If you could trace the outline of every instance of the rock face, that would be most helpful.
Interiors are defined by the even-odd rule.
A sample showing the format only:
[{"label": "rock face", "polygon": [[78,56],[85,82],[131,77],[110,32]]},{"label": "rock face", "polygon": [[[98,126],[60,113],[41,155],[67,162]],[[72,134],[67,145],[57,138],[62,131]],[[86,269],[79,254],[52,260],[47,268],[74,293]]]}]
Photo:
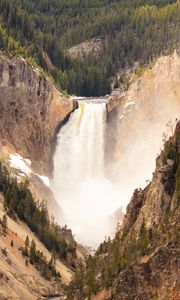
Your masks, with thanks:
[{"label": "rock face", "polygon": [[[179,191],[180,187],[179,183],[180,177],[180,159],[179,155],[180,137],[180,122],[178,122],[173,138],[166,142],[164,150],[158,158],[156,162],[156,168],[151,183],[143,190],[136,190],[127,208],[127,212],[120,230],[120,237],[126,236],[121,243],[121,252],[124,244],[127,252],[128,244],[132,242],[132,238],[141,239],[142,231],[142,224],[144,224],[147,236],[147,242],[145,252],[134,257],[128,267],[123,270],[119,274],[115,280],[112,289],[112,299],[120,300],[139,299],[158,299],[163,300],[168,299],[172,300],[179,299],[180,295],[180,291],[178,285],[178,278],[179,252],[180,246],[178,233],[179,229],[179,206],[180,196]],[[138,251],[134,244],[134,252]]]},{"label": "rock face", "polygon": [[56,201],[55,197],[54,197],[53,193],[50,189],[50,188],[45,185],[39,177],[35,175],[31,175],[29,179],[29,188],[35,200],[40,202],[40,203],[45,201],[47,205],[48,211],[50,216],[53,216],[58,223],[61,224],[62,217],[63,213],[61,208]]},{"label": "rock face", "polygon": [[[109,112],[108,119],[107,144],[107,158],[111,163],[114,158],[116,165],[119,156],[123,155],[124,156],[129,153],[129,148],[131,144],[132,156],[136,156],[144,157],[145,153],[148,154],[147,158],[152,159],[150,163],[153,165],[154,157],[156,157],[160,147],[162,138],[162,132],[166,130],[166,125],[169,120],[173,120],[180,117],[180,57],[176,51],[171,55],[159,58],[152,69],[146,70],[143,76],[135,80],[126,92],[113,95],[109,98],[108,110]],[[155,146],[159,140],[159,147]],[[151,158],[148,151],[151,151]],[[149,148],[149,144],[151,144],[151,149]],[[133,147],[135,151],[133,154]],[[172,128],[170,134],[172,134]],[[137,141],[139,145],[137,147]]]},{"label": "rock face", "polygon": [[91,276],[91,281],[87,283],[82,282],[82,289],[79,289],[79,284],[75,286],[71,299],[86,299],[87,295],[86,291],[93,291],[91,296],[93,300],[164,300],[175,300],[180,299],[179,280],[180,248],[179,232],[180,228],[179,216],[180,192],[180,120],[177,124],[174,135],[165,142],[164,147],[156,161],[156,166],[152,181],[143,189],[136,189],[130,202],[127,208],[126,214],[121,225],[117,227],[117,231],[114,239],[110,240],[106,239],[99,247],[99,248],[92,259],[91,263],[87,259],[86,269],[84,270],[85,276]]},{"label": "rock face", "polygon": [[127,207],[127,211],[121,228],[121,232],[129,230],[132,225],[132,219],[133,221],[133,229],[135,234],[139,235],[142,224],[144,221],[146,229],[150,230],[149,229],[154,226],[158,226],[164,217],[166,213],[174,211],[175,206],[177,206],[176,202],[180,201],[178,192],[179,186],[178,187],[180,160],[179,156],[180,138],[180,121],[178,121],[175,130],[174,136],[167,141],[165,145],[164,149],[160,156],[156,159],[156,167],[152,180],[146,187],[144,190],[140,189],[135,191],[131,200]]},{"label": "rock face", "polygon": [[21,58],[13,57],[8,57],[2,53],[0,53],[0,141],[1,145],[15,151],[24,157],[30,158],[34,164],[40,171],[49,173],[52,166],[51,161],[52,153],[55,141],[55,136],[62,123],[76,107],[76,103],[70,99],[66,97],[55,88],[51,82],[41,75],[39,71],[34,69]]},{"label": "rock face", "polygon": [[128,300],[132,299],[143,300],[156,300],[154,299],[167,300],[165,299],[174,300],[179,299],[178,284],[177,273],[178,275],[178,266],[179,262],[178,258],[179,252],[178,250],[180,245],[177,238],[172,242],[170,242],[163,246],[158,248],[156,252],[149,256],[133,264],[128,268],[120,274],[115,283],[116,287],[115,297],[114,295],[111,299],[118,300]]},{"label": "rock face", "polygon": [[[158,157],[156,161],[156,168],[151,182],[143,189],[136,189],[129,204],[122,225],[117,228],[116,237],[112,240],[107,240],[102,243],[96,253],[92,264],[87,264],[86,276],[93,274],[94,297],[92,295],[93,300],[164,300],[175,300],[180,299],[179,280],[180,248],[179,231],[180,227],[179,216],[180,194],[180,120],[176,127],[174,135],[167,140],[164,145],[164,149]],[[79,299],[78,296],[82,295],[77,288],[74,299]],[[83,291],[90,286],[85,286]]]}]

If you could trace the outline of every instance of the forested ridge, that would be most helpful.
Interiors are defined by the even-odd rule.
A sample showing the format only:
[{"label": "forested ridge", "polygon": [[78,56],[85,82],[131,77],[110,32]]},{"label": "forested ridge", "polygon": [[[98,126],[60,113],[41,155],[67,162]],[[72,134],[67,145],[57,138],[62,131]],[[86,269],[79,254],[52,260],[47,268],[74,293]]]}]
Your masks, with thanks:
[{"label": "forested ridge", "polygon": [[[48,74],[52,76],[57,86],[71,94],[90,96],[95,96],[104,95],[110,92],[111,86],[110,84],[111,78],[117,71],[129,66],[138,61],[143,66],[147,64],[160,55],[169,53],[178,46],[180,38],[180,2],[172,0],[97,0],[90,1],[86,0],[70,0],[66,1],[62,0],[42,0],[38,1],[32,0],[1,0],[0,5],[0,21],[1,25],[0,30],[0,48],[4,50],[14,51],[15,54],[19,53],[24,56],[33,58]],[[68,57],[65,50],[74,45],[95,37],[105,40],[99,57],[90,55],[83,61]]]},{"label": "forested ridge", "polygon": [[[32,231],[36,234],[40,241],[44,244],[47,249],[53,253],[54,257],[59,258],[66,260],[68,253],[71,253],[76,259],[76,243],[74,240],[70,242],[65,239],[67,229],[66,227],[62,228],[56,223],[53,218],[50,218],[46,205],[46,203],[37,201],[36,202],[34,198],[28,187],[29,183],[26,177],[20,179],[17,175],[15,170],[9,166],[9,164],[2,158],[0,158],[0,193],[2,193],[4,197],[4,207],[7,214],[17,222],[18,218],[26,223]],[[38,269],[40,264],[43,268],[42,272],[44,276],[49,274],[45,273],[51,271],[49,275],[59,276],[54,267],[52,266],[51,270],[47,270],[45,263],[46,262],[44,256],[40,252],[36,250],[35,242],[32,242],[33,253],[33,257],[31,257],[31,250],[27,247],[22,250],[23,255],[29,257],[31,263],[37,265]],[[73,262],[71,267],[74,267]],[[31,246],[29,244],[25,246]]]}]

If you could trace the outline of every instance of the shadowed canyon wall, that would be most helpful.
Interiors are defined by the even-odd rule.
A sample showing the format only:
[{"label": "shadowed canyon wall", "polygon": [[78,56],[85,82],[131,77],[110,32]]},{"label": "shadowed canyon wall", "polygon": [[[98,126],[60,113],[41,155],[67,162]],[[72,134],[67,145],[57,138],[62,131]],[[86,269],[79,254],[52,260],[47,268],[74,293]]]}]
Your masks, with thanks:
[{"label": "shadowed canyon wall", "polygon": [[5,148],[9,151],[16,152],[23,156],[31,159],[34,164],[34,166],[38,168],[39,172],[49,172],[51,165],[51,158],[55,140],[54,137],[58,128],[71,112],[75,109],[76,105],[71,99],[66,97],[55,88],[52,83],[43,76],[38,71],[28,64],[21,58],[6,56],[1,51],[0,56],[0,139],[1,149]]}]

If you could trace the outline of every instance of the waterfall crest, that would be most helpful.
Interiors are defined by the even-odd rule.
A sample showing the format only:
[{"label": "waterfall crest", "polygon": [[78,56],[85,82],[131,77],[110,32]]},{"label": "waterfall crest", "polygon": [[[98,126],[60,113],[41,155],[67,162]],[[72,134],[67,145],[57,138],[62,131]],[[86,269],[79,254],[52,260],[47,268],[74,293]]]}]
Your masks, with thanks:
[{"label": "waterfall crest", "polygon": [[103,240],[105,235],[111,234],[108,222],[108,218],[118,207],[118,195],[111,183],[105,177],[105,167],[104,163],[105,157],[104,153],[105,149],[106,114],[106,102],[97,103],[93,101],[79,101],[79,108],[73,112],[68,122],[61,129],[57,137],[57,145],[54,157],[54,175],[52,185],[52,189],[59,204],[62,208],[64,212],[64,218],[63,223],[71,227],[78,241],[88,245],[96,246],[99,242]]}]

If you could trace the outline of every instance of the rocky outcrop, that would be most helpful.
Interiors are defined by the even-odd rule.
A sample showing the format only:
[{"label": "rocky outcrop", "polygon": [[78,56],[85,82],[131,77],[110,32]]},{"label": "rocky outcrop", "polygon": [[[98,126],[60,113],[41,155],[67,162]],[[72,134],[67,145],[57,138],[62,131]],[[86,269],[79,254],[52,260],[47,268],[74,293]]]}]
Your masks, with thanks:
[{"label": "rocky outcrop", "polygon": [[29,188],[35,200],[41,203],[45,202],[47,206],[48,210],[50,216],[53,216],[58,223],[61,224],[62,220],[63,213],[61,208],[58,204],[50,188],[44,184],[42,180],[36,175],[31,175],[31,177],[29,177]]},{"label": "rocky outcrop", "polygon": [[178,233],[179,229],[179,202],[180,198],[179,193],[179,182],[180,159],[179,155],[180,137],[180,121],[176,127],[174,136],[167,141],[163,151],[156,161],[156,168],[151,183],[143,190],[136,190],[128,206],[124,220],[119,232],[120,242],[120,253],[129,252],[129,262],[127,262],[127,267],[123,269],[115,279],[111,289],[111,299],[117,300],[144,299],[159,299],[163,300],[168,299],[172,300],[179,299],[180,293],[178,286],[178,271],[180,248]]},{"label": "rocky outcrop", "polygon": [[52,166],[52,154],[56,140],[55,136],[62,123],[77,106],[76,102],[65,96],[57,90],[49,80],[42,75],[38,70],[34,68],[21,58],[7,56],[0,52],[0,141],[1,147],[8,149],[32,160],[34,167],[43,172],[49,173]]},{"label": "rocky outcrop", "polygon": [[179,299],[180,295],[178,291],[178,280],[177,276],[178,272],[179,256],[179,250],[180,244],[177,238],[172,241],[161,247],[157,248],[157,250],[149,256],[147,256],[135,263],[134,263],[125,270],[121,272],[115,283],[116,289],[115,296],[110,299],[119,300],[128,300],[132,299],[143,300],[154,300],[152,299],[167,300],[165,299],[174,300]]},{"label": "rocky outcrop", "polygon": [[[121,157],[126,157],[130,152],[129,150],[131,146],[131,156],[141,157],[141,158],[147,161],[149,160],[149,165],[153,166],[154,157],[156,157],[160,147],[161,147],[162,133],[167,130],[166,125],[169,120],[173,121],[180,116],[180,57],[176,50],[172,55],[160,57],[153,67],[146,70],[143,76],[134,80],[129,89],[123,93],[117,92],[109,98],[108,111],[107,149],[106,153],[107,159],[111,166],[114,159],[116,166],[118,159],[121,166]],[[133,165],[133,169],[138,168],[138,165]],[[172,129],[169,128],[170,134],[172,134]]]},{"label": "rocky outcrop", "polygon": [[164,149],[158,157],[156,161],[156,168],[151,182],[143,189],[136,189],[126,211],[122,224],[117,229],[116,235],[114,239],[105,240],[100,246],[90,264],[88,259],[86,267],[85,276],[91,275],[91,282],[82,289],[75,289],[71,298],[75,300],[80,295],[82,299],[87,299],[85,296],[86,289],[92,288],[94,295],[92,295],[92,300],[129,300],[133,299],[138,300],[175,300],[180,298],[179,281],[180,247],[179,234],[180,227],[179,216],[180,192],[180,120],[177,124],[174,135],[167,140],[164,145]]},{"label": "rocky outcrop", "polygon": [[73,59],[77,59],[84,60],[89,56],[91,55],[95,57],[98,57],[102,50],[105,45],[105,39],[103,38],[93,38],[93,39],[86,41],[71,47],[70,48],[66,50],[67,55],[68,55]]},{"label": "rocky outcrop", "polygon": [[133,230],[135,234],[139,235],[143,221],[148,230],[154,226],[158,226],[161,221],[165,216],[168,211],[172,212],[177,205],[176,201],[179,201],[177,191],[179,189],[178,184],[178,169],[180,165],[179,155],[180,139],[180,120],[176,126],[174,136],[165,143],[164,149],[160,156],[156,160],[156,169],[153,175],[152,181],[147,186],[144,190],[140,189],[135,191],[131,200],[127,207],[127,211],[121,228],[121,232],[128,231],[133,225]]}]

